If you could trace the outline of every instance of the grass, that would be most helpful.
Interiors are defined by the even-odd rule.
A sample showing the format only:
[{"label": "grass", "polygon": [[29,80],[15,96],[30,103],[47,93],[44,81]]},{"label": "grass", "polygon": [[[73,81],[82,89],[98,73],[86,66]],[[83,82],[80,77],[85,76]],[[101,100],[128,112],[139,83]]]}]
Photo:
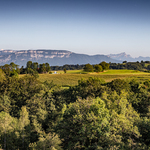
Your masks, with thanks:
[{"label": "grass", "polygon": [[146,66],[150,65],[150,63],[145,63],[145,67],[148,67]]},{"label": "grass", "polygon": [[144,73],[137,70],[126,70],[122,69],[124,70],[108,70],[102,73],[103,74],[142,74]]},{"label": "grass", "polygon": [[[147,79],[150,79],[150,73],[147,73],[134,70],[108,70],[103,72],[97,73],[94,72],[90,73],[85,72],[82,70],[67,70],[67,72],[65,75],[64,71],[57,71],[57,74],[39,74],[39,76],[38,80],[42,82],[46,81],[47,80],[49,82],[53,81],[55,84],[60,85],[65,87],[70,86],[76,85],[78,84],[78,80],[84,79],[88,79],[90,77],[96,77],[104,79],[107,82],[109,82],[113,80],[114,79],[120,78],[121,79],[136,79],[141,82]],[[23,75],[19,75],[19,77],[25,76]],[[53,71],[52,71],[53,73],[55,72]]]},{"label": "grass", "polygon": [[[67,70],[66,74],[87,74],[87,72],[85,72],[82,70]],[[64,71],[62,70],[56,72],[59,74],[64,74]],[[53,74],[55,71],[52,71]]]},{"label": "grass", "polygon": [[90,77],[98,77],[103,79],[107,82],[113,81],[112,80],[117,78],[124,79],[136,79],[140,81],[144,81],[146,79],[150,79],[150,74],[148,73],[138,71],[134,70],[109,70],[104,72],[98,73],[86,73],[85,75],[85,72],[81,70],[67,70],[67,72],[65,75],[63,71],[57,71],[58,74],[39,74],[39,78],[38,79],[42,82],[46,81],[47,80],[49,82],[53,81],[56,84],[63,86],[77,85],[78,84],[78,80],[81,80],[82,78],[87,79]]}]

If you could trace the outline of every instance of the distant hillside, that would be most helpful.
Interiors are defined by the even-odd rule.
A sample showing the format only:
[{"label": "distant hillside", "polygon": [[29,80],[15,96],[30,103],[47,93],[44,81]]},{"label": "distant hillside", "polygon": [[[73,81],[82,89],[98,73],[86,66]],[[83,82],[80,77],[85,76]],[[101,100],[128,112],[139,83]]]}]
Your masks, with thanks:
[{"label": "distant hillside", "polygon": [[109,57],[113,59],[114,59],[122,61],[133,61],[134,57],[133,59],[130,55],[128,55],[124,52],[122,53],[116,54],[112,54],[106,55]]},{"label": "distant hillside", "polygon": [[13,62],[21,66],[26,66],[27,61],[29,61],[41,63],[48,63],[52,66],[57,66],[55,65],[61,66],[67,64],[86,64],[88,63],[93,64],[97,64],[103,61],[114,63],[121,63],[124,61],[132,62],[144,60],[142,61],[150,61],[150,57],[143,57],[141,56],[137,58],[132,58],[129,54],[128,56],[125,52],[123,53],[118,54],[102,55],[91,55],[72,53],[74,52],[63,50],[21,50],[17,51],[13,50],[1,50],[0,53],[0,65],[9,64],[12,62]]},{"label": "distant hillside", "polygon": [[118,63],[122,61],[115,60],[105,55],[95,55],[89,56],[91,55],[80,54],[74,53],[70,51],[62,50],[21,50],[17,51],[13,50],[2,50],[4,51],[0,51],[0,65],[9,64],[12,62],[13,62],[21,66],[26,66],[27,61],[31,61],[41,63],[48,63],[52,66],[57,66],[55,65],[61,66],[67,64],[86,64],[88,63],[93,64],[97,64],[103,61],[110,62],[114,62]]},{"label": "distant hillside", "polygon": [[131,62],[142,61],[140,60],[146,61],[150,61],[150,57],[144,57],[140,56],[136,58],[134,58],[124,52],[122,53],[116,54],[112,54],[106,55],[109,57],[113,59],[118,60],[122,62],[125,61]]}]

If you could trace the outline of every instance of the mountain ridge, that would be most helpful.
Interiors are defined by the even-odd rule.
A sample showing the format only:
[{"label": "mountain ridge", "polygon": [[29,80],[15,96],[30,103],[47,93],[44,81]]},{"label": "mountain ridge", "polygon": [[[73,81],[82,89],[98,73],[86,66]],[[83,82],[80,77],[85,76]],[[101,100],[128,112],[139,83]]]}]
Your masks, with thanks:
[{"label": "mountain ridge", "polygon": [[0,53],[0,65],[8,64],[12,62],[13,62],[19,65],[20,66],[25,66],[27,62],[27,61],[31,61],[41,63],[48,63],[52,66],[56,66],[57,65],[59,66],[67,64],[86,64],[88,63],[93,64],[97,64],[103,61],[110,62],[121,62],[116,60],[115,60],[105,55],[94,55],[80,54],[76,53],[66,50],[48,50],[41,49],[37,50],[16,50],[18,51],[12,50],[1,50]]},{"label": "mountain ridge", "polygon": [[140,56],[136,58],[134,58],[124,52],[117,54],[102,55],[102,54],[91,55],[75,53],[67,50],[51,50],[39,49],[37,50],[0,50],[0,65],[9,64],[12,62],[13,62],[19,65],[20,66],[26,66],[27,61],[31,61],[41,63],[48,63],[52,66],[61,66],[67,64],[88,64],[86,63],[94,64],[98,64],[103,61],[114,63],[121,63],[124,61],[132,62],[144,60],[142,61],[149,61],[150,59],[150,57],[144,57]]},{"label": "mountain ridge", "polygon": [[145,57],[141,56],[133,58],[133,57],[130,56],[132,55],[127,54],[124,52],[116,54],[112,54],[106,55],[109,57],[113,59],[114,59],[122,61],[126,61],[131,62],[140,61],[144,60],[142,61],[150,61],[150,57]]}]

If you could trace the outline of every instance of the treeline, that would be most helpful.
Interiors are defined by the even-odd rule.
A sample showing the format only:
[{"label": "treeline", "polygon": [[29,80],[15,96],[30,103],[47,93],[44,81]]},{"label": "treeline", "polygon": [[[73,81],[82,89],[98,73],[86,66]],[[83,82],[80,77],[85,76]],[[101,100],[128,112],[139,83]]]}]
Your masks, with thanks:
[{"label": "treeline", "polygon": [[126,150],[146,150],[150,149],[150,80],[141,81],[116,79],[107,83],[103,79],[97,78],[90,78],[87,80],[79,80],[78,85],[67,88],[63,88],[54,84],[53,82],[49,83],[46,81],[43,83],[39,82],[34,76],[28,75],[21,78],[18,78],[14,76],[10,77],[6,76],[7,77],[0,81],[0,148],[7,150],[57,150],[93,150],[98,150],[102,149],[107,150],[115,149]]},{"label": "treeline", "polygon": [[49,73],[49,72],[51,69],[49,64],[47,63],[39,64],[36,62],[28,61],[25,68],[23,66],[20,68],[19,69],[19,65],[18,65],[13,62],[9,64],[5,64],[4,66],[0,66],[0,67],[4,72],[6,75],[11,77],[14,76],[18,76],[18,74],[30,74],[36,76],[38,76],[38,73]]},{"label": "treeline", "polygon": [[83,69],[84,71],[91,72],[95,71],[96,72],[100,72],[104,70],[113,69],[123,69],[136,70],[145,71],[150,70],[150,61],[133,62],[129,62],[125,61],[122,63],[108,63],[104,62],[104,61],[98,64],[93,65],[89,64],[85,64],[81,65],[77,64],[78,65],[68,65],[68,64],[61,66],[50,66],[50,64],[48,63],[39,64],[36,62],[28,61],[25,68],[23,65],[20,69],[18,65],[13,62],[9,64],[5,64],[4,66],[0,66],[0,68],[4,71],[7,76],[16,76],[19,74],[32,74],[36,75],[39,73],[52,73],[49,71],[67,70],[79,70]]},{"label": "treeline", "polygon": [[65,73],[66,71],[67,70],[71,70],[78,69],[76,70],[84,69],[84,71],[91,72],[93,71],[100,72],[104,70],[109,69],[109,64],[105,62],[101,62],[100,64],[94,65],[87,64],[85,65],[72,65],[56,66],[52,66],[50,67],[49,63],[38,64],[37,62],[28,61],[25,68],[23,66],[20,68],[19,69],[19,65],[18,65],[13,62],[12,62],[9,64],[5,64],[4,66],[0,66],[0,67],[4,72],[7,76],[11,77],[14,76],[18,76],[18,74],[30,74],[35,76],[38,77],[38,73],[51,73],[51,70],[64,70]]},{"label": "treeline", "polygon": [[123,69],[134,70],[138,70],[142,71],[146,70],[150,70],[150,61],[147,61],[143,62],[145,61],[137,62],[139,61],[135,62],[129,62],[125,61],[122,63],[110,63],[110,69]]},{"label": "treeline", "polygon": [[[137,62],[139,61],[135,62],[129,62],[125,61],[122,63],[112,63],[110,62],[106,64],[109,64],[109,69],[122,69],[135,70],[139,70],[141,71],[146,70],[150,70],[150,61],[145,61]],[[81,65],[76,64],[78,65],[71,65],[65,64],[67,65],[59,66],[51,66],[51,70],[64,70],[62,69],[66,68],[66,70],[77,70],[84,69],[87,64]],[[89,64],[93,66],[93,69],[91,70],[95,70],[94,66],[96,65]],[[100,64],[97,65],[101,65],[102,61]]]}]

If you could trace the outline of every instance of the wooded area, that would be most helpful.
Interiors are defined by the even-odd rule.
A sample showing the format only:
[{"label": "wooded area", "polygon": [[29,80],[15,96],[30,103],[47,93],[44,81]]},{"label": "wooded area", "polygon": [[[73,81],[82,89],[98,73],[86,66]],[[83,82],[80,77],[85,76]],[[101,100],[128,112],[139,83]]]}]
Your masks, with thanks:
[{"label": "wooded area", "polygon": [[[121,79],[115,79],[110,82],[105,82],[104,79],[91,77],[87,80],[83,79],[79,80],[77,85],[66,88],[57,85],[52,82],[40,82],[37,77],[31,74],[28,74],[20,78],[14,75],[6,74],[0,69],[0,78],[1,76],[0,85],[0,146],[2,149],[13,150],[42,150],[56,150],[54,149],[62,150],[82,149],[98,150],[102,149],[106,150],[117,149],[125,150],[134,149],[141,150],[150,149],[150,80],[146,80],[142,82],[134,79],[129,80]],[[18,67],[13,67],[13,63],[10,73],[15,70],[16,72]]]}]

